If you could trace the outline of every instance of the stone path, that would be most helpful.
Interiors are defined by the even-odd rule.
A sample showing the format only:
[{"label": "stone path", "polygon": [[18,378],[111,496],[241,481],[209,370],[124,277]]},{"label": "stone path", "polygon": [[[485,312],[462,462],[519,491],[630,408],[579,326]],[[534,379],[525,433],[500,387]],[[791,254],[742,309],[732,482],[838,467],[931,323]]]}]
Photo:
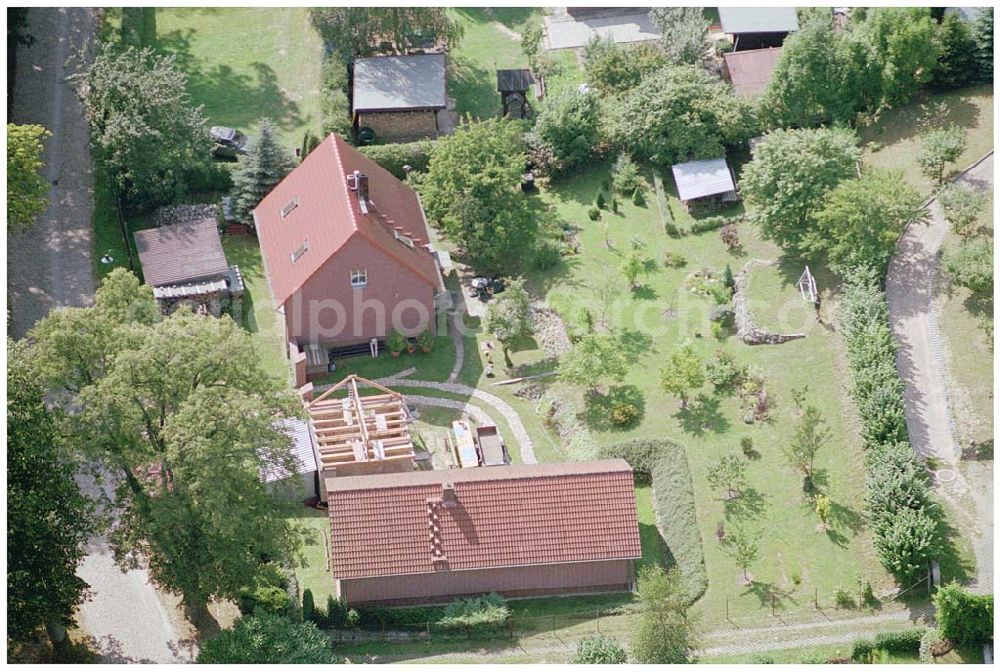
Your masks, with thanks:
[{"label": "stone path", "polygon": [[515,439],[520,447],[520,454],[522,462],[526,464],[536,464],[537,460],[533,448],[533,443],[524,426],[518,414],[507,402],[493,394],[461,384],[451,382],[445,383],[430,381],[413,380],[408,378],[402,378],[397,375],[380,379],[375,382],[391,387],[398,386],[432,389],[444,392],[475,398],[483,401],[496,409],[504,418],[510,427]]},{"label": "stone path", "polygon": [[69,74],[65,64],[68,57],[92,35],[97,21],[94,9],[76,8],[32,8],[28,14],[28,32],[37,39],[31,47],[19,46],[12,123],[42,125],[53,133],[44,143],[45,178],[50,182],[50,205],[29,230],[21,234],[7,237],[8,289],[11,335],[20,338],[54,307],[88,305],[93,302],[94,288],[92,273],[91,226],[93,211],[93,181],[89,150],[89,131],[77,97],[65,78]]},{"label": "stone path", "polygon": [[[992,469],[963,469],[949,399],[949,385],[941,348],[937,322],[933,307],[933,278],[940,248],[949,228],[939,203],[933,199],[928,205],[930,215],[927,222],[909,227],[900,240],[886,280],[886,295],[893,334],[899,345],[897,366],[905,387],[905,410],[910,439],[916,453],[924,459],[934,458],[939,475],[946,469],[947,478],[935,478],[935,491],[949,504],[955,523],[973,544],[977,567],[974,585],[979,591],[988,592],[992,589],[993,554]],[[959,180],[984,191],[993,189],[993,157],[992,152],[961,175]]]},{"label": "stone path", "polygon": [[460,329],[463,312],[457,311],[451,314],[452,320],[452,324],[450,329],[455,351],[455,360],[451,371],[448,378],[448,383],[455,383],[459,376],[463,367],[465,358],[464,339]]}]

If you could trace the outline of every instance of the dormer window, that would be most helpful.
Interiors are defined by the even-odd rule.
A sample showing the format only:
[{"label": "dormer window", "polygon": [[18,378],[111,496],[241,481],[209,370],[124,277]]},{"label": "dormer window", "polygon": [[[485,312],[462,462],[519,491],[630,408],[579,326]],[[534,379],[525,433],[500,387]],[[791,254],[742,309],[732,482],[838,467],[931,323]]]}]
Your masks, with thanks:
[{"label": "dormer window", "polygon": [[364,269],[351,270],[350,282],[352,287],[357,288],[365,287],[367,284],[367,270]]},{"label": "dormer window", "polygon": [[307,238],[303,243],[303,244],[290,254],[290,258],[293,264],[309,249],[309,242]]},{"label": "dormer window", "polygon": [[395,238],[402,243],[408,247],[412,249],[414,248],[414,243],[413,239],[397,231],[394,231]]},{"label": "dormer window", "polygon": [[280,215],[281,219],[284,219],[298,206],[299,202],[297,197],[295,197],[284,206],[280,211]]}]

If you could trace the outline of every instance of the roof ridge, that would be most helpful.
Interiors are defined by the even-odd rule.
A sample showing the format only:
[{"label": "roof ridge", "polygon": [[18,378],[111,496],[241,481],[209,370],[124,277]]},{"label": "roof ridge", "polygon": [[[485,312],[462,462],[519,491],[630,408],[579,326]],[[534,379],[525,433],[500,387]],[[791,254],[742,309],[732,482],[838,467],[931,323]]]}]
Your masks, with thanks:
[{"label": "roof ridge", "polygon": [[345,194],[352,226],[354,231],[359,231],[360,229],[351,198],[351,192],[347,185],[345,168],[343,158],[341,152],[340,142],[347,143],[340,136],[335,133],[331,133],[330,138],[334,138],[332,144],[334,151],[336,163],[343,178],[339,182],[340,186]]}]

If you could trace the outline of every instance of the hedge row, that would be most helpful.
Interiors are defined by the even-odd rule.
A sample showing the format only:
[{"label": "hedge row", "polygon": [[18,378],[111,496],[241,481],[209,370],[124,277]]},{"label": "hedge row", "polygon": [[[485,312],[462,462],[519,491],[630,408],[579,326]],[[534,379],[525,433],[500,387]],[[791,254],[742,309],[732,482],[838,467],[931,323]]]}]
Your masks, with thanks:
[{"label": "hedge row", "polygon": [[921,642],[926,632],[926,628],[915,628],[913,629],[878,633],[873,640],[867,638],[855,640],[852,646],[851,660],[858,663],[873,663],[877,652],[900,654],[919,654],[921,647]]},{"label": "hedge row", "polygon": [[402,167],[407,164],[415,171],[421,172],[426,171],[435,144],[434,140],[420,140],[415,142],[364,146],[359,149],[362,153],[400,179],[405,179],[406,174]]},{"label": "hedge row", "polygon": [[852,376],[851,394],[859,409],[868,470],[865,515],[873,534],[875,547],[883,565],[899,579],[910,583],[925,571],[939,544],[937,520],[934,516],[929,484],[923,464],[915,456],[909,442],[904,413],[903,388],[896,369],[896,345],[890,330],[887,305],[875,270],[863,267],[848,273],[841,313]]},{"label": "hedge row", "polygon": [[599,455],[604,458],[621,458],[627,461],[639,477],[650,480],[653,491],[653,505],[658,527],[673,559],[680,570],[691,601],[697,600],[707,589],[708,580],[703,551],[702,540],[698,529],[692,476],[684,449],[671,441],[650,439],[637,439],[602,448]]},{"label": "hedge row", "polygon": [[333,52],[324,59],[321,69],[321,100],[322,134],[324,138],[331,133],[335,133],[350,141],[352,137],[352,123],[351,112],[348,95],[348,74],[347,65],[337,52]]}]

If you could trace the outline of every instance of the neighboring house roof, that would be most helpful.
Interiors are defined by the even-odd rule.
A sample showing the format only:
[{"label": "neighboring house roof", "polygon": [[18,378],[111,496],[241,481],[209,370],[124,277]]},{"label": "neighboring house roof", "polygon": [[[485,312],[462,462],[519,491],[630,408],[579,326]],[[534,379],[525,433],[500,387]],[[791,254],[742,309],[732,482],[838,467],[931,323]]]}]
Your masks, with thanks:
[{"label": "neighboring house roof", "polygon": [[751,34],[793,32],[799,28],[795,7],[738,7],[730,6],[718,8],[722,31],[727,34]]},{"label": "neighboring house roof", "polygon": [[297,418],[287,418],[276,422],[275,426],[288,435],[292,441],[291,452],[297,466],[295,473],[290,473],[281,465],[268,465],[262,470],[261,479],[265,482],[272,482],[289,478],[290,476],[309,473],[317,470],[317,466],[312,437],[308,423],[304,420]]},{"label": "neighboring house roof", "polygon": [[134,238],[146,284],[153,286],[181,284],[227,275],[229,268],[221,242],[216,221],[214,217],[135,232]]},{"label": "neighboring house roof", "polygon": [[674,165],[672,170],[680,201],[685,201],[724,193],[736,190],[733,179],[725,158],[701,160]]},{"label": "neighboring house roof", "polygon": [[528,90],[535,82],[530,70],[528,69],[505,69],[496,71],[497,81],[497,91],[502,93],[513,92],[523,92]]},{"label": "neighboring house roof", "polygon": [[968,22],[974,22],[978,19],[979,15],[986,7],[950,7],[945,9],[945,13],[948,14],[952,13],[957,14],[963,19]]},{"label": "neighboring house roof", "polygon": [[724,56],[726,71],[735,92],[742,96],[753,96],[759,94],[766,88],[772,77],[774,69],[781,53],[781,48],[769,48],[726,53]]},{"label": "neighboring house roof", "polygon": [[[331,134],[298,166],[261,201],[253,214],[269,281],[276,305],[281,305],[354,236],[361,236],[435,288],[440,289],[440,278],[433,253],[423,245],[429,245],[428,232],[421,205],[415,192],[384,169],[363,155],[337,135]],[[357,170],[369,177],[369,214],[361,213],[356,193],[349,189],[346,177]],[[395,229],[398,225],[416,244],[411,248],[395,237]],[[283,218],[281,214],[283,208],[291,208]],[[292,256],[301,251],[293,262]]]},{"label": "neighboring house roof", "polygon": [[445,54],[422,54],[423,55],[388,56],[356,59],[354,63],[353,84],[353,109],[355,113],[362,112],[395,111],[417,109],[440,109],[446,107],[445,78]]},{"label": "neighboring house roof", "polygon": [[624,460],[498,466],[458,470],[437,470],[328,479],[333,577],[338,579],[431,573],[442,570],[464,570],[560,563],[632,559],[641,557],[632,470]]}]

